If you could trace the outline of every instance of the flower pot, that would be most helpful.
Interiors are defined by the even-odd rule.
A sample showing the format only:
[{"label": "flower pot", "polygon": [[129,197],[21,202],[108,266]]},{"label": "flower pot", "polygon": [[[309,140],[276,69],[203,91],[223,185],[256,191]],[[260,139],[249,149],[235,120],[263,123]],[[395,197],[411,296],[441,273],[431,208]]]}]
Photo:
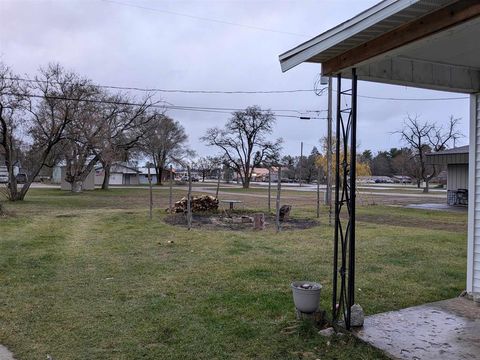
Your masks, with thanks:
[{"label": "flower pot", "polygon": [[297,310],[303,313],[313,313],[318,309],[319,305],[320,293],[323,286],[318,283],[306,281],[294,281],[291,285],[295,307],[297,308]]}]

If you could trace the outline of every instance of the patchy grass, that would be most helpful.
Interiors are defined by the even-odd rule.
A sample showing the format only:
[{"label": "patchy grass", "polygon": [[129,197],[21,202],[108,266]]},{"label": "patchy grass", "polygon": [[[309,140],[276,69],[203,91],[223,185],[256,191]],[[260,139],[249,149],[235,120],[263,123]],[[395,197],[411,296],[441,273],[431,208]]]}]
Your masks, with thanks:
[{"label": "patchy grass", "polygon": [[[321,303],[324,308],[330,309],[331,285],[332,228],[327,225],[326,211],[322,208],[321,225],[311,229],[276,232],[188,230],[165,224],[163,208],[169,203],[166,189],[155,189],[156,208],[153,222],[148,220],[148,192],[143,189],[115,189],[107,192],[99,190],[76,195],[56,190],[33,189],[25,202],[6,205],[10,216],[0,219],[0,342],[10,348],[18,359],[39,359],[49,354],[55,359],[315,359],[380,359],[382,354],[348,336],[324,339],[308,324],[295,322],[289,285],[292,280],[310,279],[324,284]],[[465,281],[466,237],[466,214],[427,211],[381,206],[360,206],[358,210],[357,243],[357,300],[368,314],[391,310],[456,296],[463,290]],[[314,218],[314,199],[305,200],[303,193],[294,208],[293,216]],[[245,196],[245,203],[265,209],[265,199]],[[440,223],[452,224],[452,228],[439,228]],[[176,199],[185,193],[176,190]]]}]

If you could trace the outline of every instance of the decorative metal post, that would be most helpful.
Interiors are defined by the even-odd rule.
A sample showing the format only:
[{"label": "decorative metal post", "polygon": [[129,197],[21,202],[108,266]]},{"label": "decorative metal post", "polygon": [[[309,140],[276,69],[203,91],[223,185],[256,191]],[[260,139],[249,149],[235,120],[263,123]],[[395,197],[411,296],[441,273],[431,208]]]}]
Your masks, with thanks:
[{"label": "decorative metal post", "polygon": [[[342,79],[341,74],[337,74],[337,89],[336,150],[335,167],[336,171],[335,184],[335,221],[333,275],[332,311],[334,323],[338,324],[342,321],[341,314],[343,318],[346,329],[350,329],[351,319],[351,308],[355,301],[355,210],[356,164],[356,136],[357,114],[357,79],[356,70],[352,68],[352,88],[348,90],[342,90]],[[351,98],[350,107],[342,108],[342,102],[347,97]],[[346,206],[347,212],[346,219],[341,217],[342,211]]]}]

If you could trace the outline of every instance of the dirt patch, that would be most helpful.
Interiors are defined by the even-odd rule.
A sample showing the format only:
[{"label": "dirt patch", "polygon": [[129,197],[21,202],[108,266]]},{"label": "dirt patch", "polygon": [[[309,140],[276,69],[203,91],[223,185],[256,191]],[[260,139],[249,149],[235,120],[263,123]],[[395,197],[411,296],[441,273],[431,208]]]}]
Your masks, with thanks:
[{"label": "dirt patch", "polygon": [[[192,227],[210,230],[230,230],[234,231],[243,230],[241,231],[249,230],[253,231],[253,224],[251,218],[255,212],[239,211],[235,211],[231,213],[222,212],[208,213],[194,213],[192,217]],[[282,230],[298,230],[307,229],[320,225],[317,221],[311,219],[293,218],[291,217],[281,223]],[[165,217],[165,223],[176,226],[186,227],[187,223],[185,214],[177,213],[175,214],[170,214]],[[275,216],[272,214],[265,214],[265,229],[276,229]]]}]

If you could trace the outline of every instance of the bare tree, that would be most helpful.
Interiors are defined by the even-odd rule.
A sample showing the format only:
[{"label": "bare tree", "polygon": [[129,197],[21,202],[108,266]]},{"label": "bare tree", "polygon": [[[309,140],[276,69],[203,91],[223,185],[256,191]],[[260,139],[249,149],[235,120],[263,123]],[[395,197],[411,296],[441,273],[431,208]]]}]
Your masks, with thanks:
[{"label": "bare tree", "polygon": [[218,169],[222,162],[222,159],[219,157],[209,156],[205,156],[207,157],[202,157],[197,160],[194,165],[195,169],[201,173],[202,178],[202,182],[204,182],[206,177],[211,175],[214,171]]},{"label": "bare tree", "polygon": [[226,159],[231,167],[236,170],[244,188],[249,188],[252,173],[254,168],[259,166],[267,158],[278,158],[281,147],[282,139],[278,139],[274,141],[269,141],[267,136],[272,133],[275,120],[274,114],[269,110],[263,111],[257,106],[251,106],[242,111],[235,111],[227,123],[224,129],[214,128],[208,129],[206,134],[200,139],[211,146],[217,146],[222,150]]},{"label": "bare tree", "polygon": [[132,99],[127,96],[119,94],[107,96],[100,110],[102,115],[101,119],[103,126],[103,130],[96,151],[99,155],[99,160],[102,165],[104,172],[104,178],[101,189],[108,190],[110,175],[110,170],[113,163],[119,161],[126,161],[132,156],[132,152],[140,150],[140,142],[145,135],[145,127],[154,119],[164,114],[151,108],[155,104],[151,102],[152,95],[148,95],[138,104]]},{"label": "bare tree", "polygon": [[[24,83],[3,65],[0,77],[0,81],[2,89],[1,102],[9,105],[3,106],[2,115],[2,142],[6,155],[6,162],[9,169],[9,199],[13,201],[23,200],[32,183],[42,169],[53,165],[59,154],[59,145],[64,139],[66,127],[83,111],[81,105],[88,93],[83,90],[88,81],[71,72],[67,72],[59,65],[52,64],[40,70],[39,75],[35,76],[34,81],[29,83]],[[21,166],[27,171],[27,180],[19,190],[16,179],[13,173],[13,167],[20,163],[19,154],[21,154]],[[16,103],[15,112],[10,112],[13,102]],[[12,151],[21,147],[22,151]],[[3,112],[6,108],[8,112]]]},{"label": "bare tree", "polygon": [[25,99],[22,94],[23,90],[18,81],[14,80],[16,77],[6,65],[0,63],[0,149],[3,154],[8,175],[8,183],[5,191],[6,197],[13,201],[19,200],[16,180],[15,175],[15,167],[19,162],[19,156],[21,140],[20,141],[22,121],[25,117]]},{"label": "bare tree", "polygon": [[410,149],[412,154],[411,161],[415,162],[417,169],[416,173],[417,183],[424,181],[426,185],[423,192],[428,192],[431,179],[437,175],[438,169],[433,165],[428,165],[426,161],[426,154],[430,152],[435,152],[446,149],[458,139],[463,136],[457,128],[460,119],[451,116],[446,128],[439,126],[434,123],[420,121],[418,115],[414,116],[408,115],[402,130],[395,132],[400,134],[402,140],[407,144]]},{"label": "bare tree", "polygon": [[178,163],[179,159],[193,156],[194,152],[188,148],[186,144],[188,139],[185,129],[176,121],[169,117],[162,114],[161,116],[156,116],[145,128],[145,135],[141,143],[143,153],[151,159],[157,171],[157,184],[161,186],[165,166],[170,162]]}]

